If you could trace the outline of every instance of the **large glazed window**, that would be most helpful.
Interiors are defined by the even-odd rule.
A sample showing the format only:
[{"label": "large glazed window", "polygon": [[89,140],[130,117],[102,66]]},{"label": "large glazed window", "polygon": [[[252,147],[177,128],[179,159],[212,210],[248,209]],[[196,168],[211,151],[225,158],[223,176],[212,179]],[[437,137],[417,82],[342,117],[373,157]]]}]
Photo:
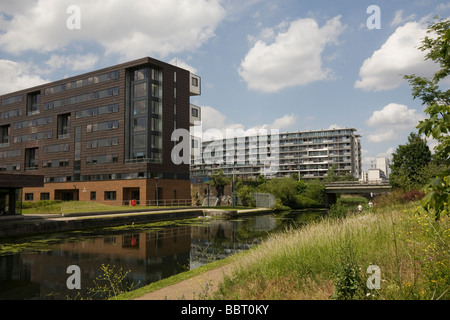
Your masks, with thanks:
[{"label": "large glazed window", "polygon": [[127,140],[130,146],[127,153],[127,162],[147,162],[160,163],[162,159],[161,154],[162,129],[161,125],[162,113],[162,72],[158,69],[147,66],[129,71],[127,87],[128,86],[129,99],[126,107],[127,111],[128,124],[126,130]]}]

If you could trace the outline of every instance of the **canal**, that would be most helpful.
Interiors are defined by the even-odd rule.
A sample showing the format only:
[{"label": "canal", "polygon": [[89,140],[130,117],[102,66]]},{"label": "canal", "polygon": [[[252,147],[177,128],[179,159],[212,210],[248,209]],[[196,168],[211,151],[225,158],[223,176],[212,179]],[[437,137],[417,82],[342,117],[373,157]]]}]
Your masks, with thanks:
[{"label": "canal", "polygon": [[[296,212],[266,214],[241,217],[237,219],[211,218],[202,217],[161,223],[141,224],[133,226],[104,228],[94,230],[62,233],[16,239],[10,241],[3,239],[0,244],[0,300],[11,300],[51,299],[62,300],[82,297],[87,298],[89,288],[95,288],[93,280],[102,275],[101,266],[107,266],[112,270],[122,270],[128,272],[126,280],[136,288],[166,278],[184,271],[191,270],[212,261],[225,258],[237,252],[248,249],[264,240],[271,233],[283,231],[291,227],[298,228],[322,215],[324,211],[300,211]],[[67,280],[73,274],[68,272],[67,268],[72,265],[79,266],[81,289],[68,289]]]}]

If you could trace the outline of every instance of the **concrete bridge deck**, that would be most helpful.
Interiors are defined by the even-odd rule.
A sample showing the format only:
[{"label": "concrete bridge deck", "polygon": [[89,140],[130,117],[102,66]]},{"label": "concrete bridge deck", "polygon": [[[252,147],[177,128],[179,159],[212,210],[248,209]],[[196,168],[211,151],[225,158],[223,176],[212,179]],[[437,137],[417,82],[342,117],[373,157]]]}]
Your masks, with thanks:
[{"label": "concrete bridge deck", "polygon": [[325,183],[325,205],[328,206],[337,202],[336,194],[366,194],[370,195],[388,192],[393,188],[389,183],[385,182],[371,182],[349,181],[341,182]]},{"label": "concrete bridge deck", "polygon": [[326,189],[326,193],[342,193],[359,194],[374,193],[387,192],[391,190],[392,186],[387,182],[371,182],[349,181],[345,181],[341,182],[325,183]]}]

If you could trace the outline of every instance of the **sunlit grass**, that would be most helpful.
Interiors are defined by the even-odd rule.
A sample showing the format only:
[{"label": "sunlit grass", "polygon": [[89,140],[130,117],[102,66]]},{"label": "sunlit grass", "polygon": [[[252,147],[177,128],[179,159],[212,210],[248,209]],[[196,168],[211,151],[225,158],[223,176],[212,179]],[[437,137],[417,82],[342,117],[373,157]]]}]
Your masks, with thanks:
[{"label": "sunlit grass", "polygon": [[378,265],[381,271],[381,289],[372,291],[366,296],[361,296],[357,298],[386,299],[448,299],[450,295],[448,291],[450,282],[449,267],[449,219],[435,222],[430,217],[414,214],[415,208],[414,204],[387,207],[360,215],[351,215],[343,219],[324,219],[319,222],[310,224],[302,228],[271,236],[268,240],[239,259],[239,269],[225,281],[215,298],[220,299],[329,299],[335,291],[336,270],[342,262],[342,255],[352,251],[354,262],[359,268],[359,273],[364,281],[360,284],[365,287],[365,282],[369,276],[366,272],[368,265]]},{"label": "sunlit grass", "polygon": [[74,213],[97,212],[118,211],[129,210],[136,211],[154,209],[173,208],[176,206],[143,206],[119,205],[103,203],[91,201],[67,201],[63,202],[50,202],[34,207],[21,209],[23,214],[65,214]]}]

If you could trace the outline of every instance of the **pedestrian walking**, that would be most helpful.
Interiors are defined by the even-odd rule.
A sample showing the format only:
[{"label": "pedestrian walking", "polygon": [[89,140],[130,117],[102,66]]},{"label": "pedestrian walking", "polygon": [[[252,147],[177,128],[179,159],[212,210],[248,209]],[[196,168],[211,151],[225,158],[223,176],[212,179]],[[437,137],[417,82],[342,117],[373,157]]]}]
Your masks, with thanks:
[{"label": "pedestrian walking", "polygon": [[363,204],[359,203],[358,208],[359,213],[361,214],[362,212],[362,205]]}]

